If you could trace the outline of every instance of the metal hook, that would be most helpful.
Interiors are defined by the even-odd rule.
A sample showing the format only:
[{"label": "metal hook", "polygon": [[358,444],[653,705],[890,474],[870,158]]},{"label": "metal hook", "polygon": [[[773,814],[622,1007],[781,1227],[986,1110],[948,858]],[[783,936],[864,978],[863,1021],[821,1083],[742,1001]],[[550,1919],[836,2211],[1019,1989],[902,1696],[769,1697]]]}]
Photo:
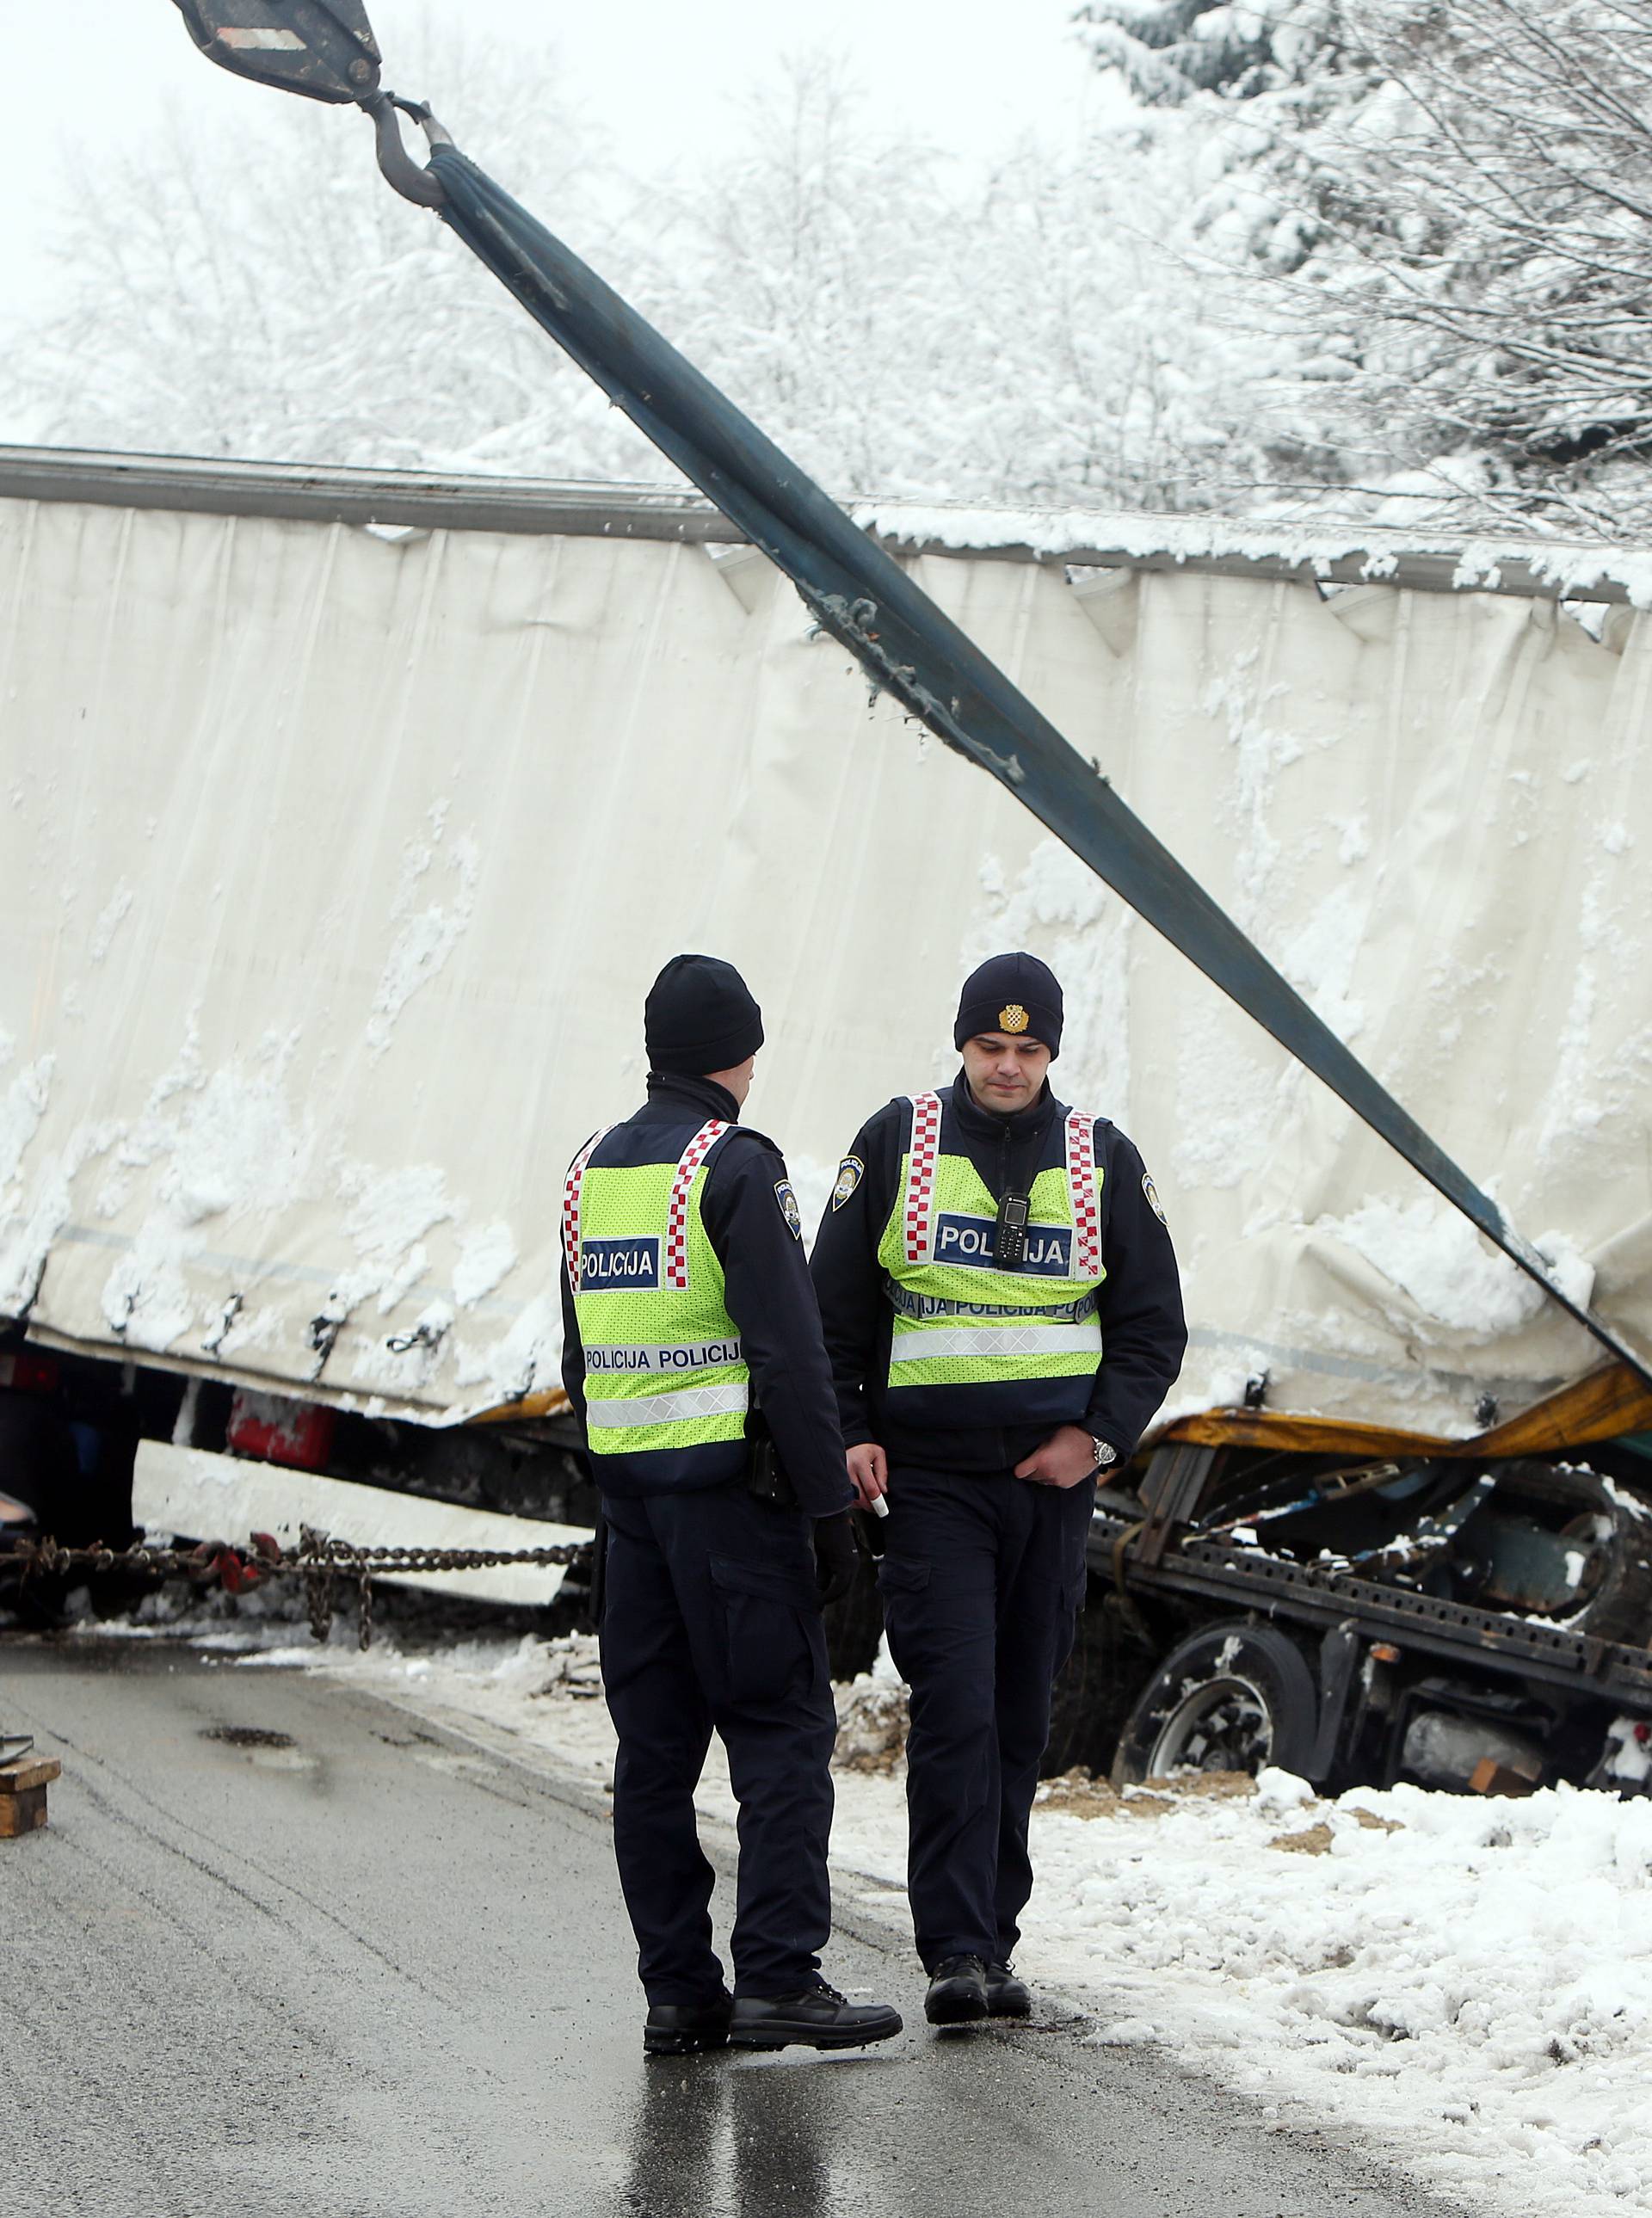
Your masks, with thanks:
[{"label": "metal hook", "polygon": [[431,147],[455,143],[433,115],[428,103],[411,102],[387,91],[380,91],[360,103],[374,121],[378,163],[384,177],[399,195],[416,204],[432,208],[445,205],[446,195],[439,180],[425,167],[412,160],[403,142],[396,114],[398,108],[419,122]]}]

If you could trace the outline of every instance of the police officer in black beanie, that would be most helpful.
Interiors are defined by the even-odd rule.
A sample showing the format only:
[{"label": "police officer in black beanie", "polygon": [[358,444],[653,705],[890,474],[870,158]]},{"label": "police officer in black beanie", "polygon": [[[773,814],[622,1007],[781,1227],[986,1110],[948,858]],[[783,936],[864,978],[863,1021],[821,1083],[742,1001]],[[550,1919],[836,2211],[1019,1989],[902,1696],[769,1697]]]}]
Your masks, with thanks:
[{"label": "police officer in black beanie", "polygon": [[925,2014],[938,2025],[1029,2014],[1032,1998],[1011,1964],[1032,1880],[1027,1832],[1055,1676],[1069,1652],[1086,1578],[1086,1547],[1098,1473],[1128,1459],[1179,1372],[1186,1339],[1175,1256],[1153,1183],[1132,1143],[1110,1121],[1055,1100],[1046,1075],[1062,1042],[1061,986],[1043,961],[1020,951],[986,962],[963,984],[954,1033],[963,1064],[953,1085],[895,1099],[867,1121],[843,1160],[811,1263],[836,1383],[851,1476],[863,1504],[885,1496],[887,1545],[879,1571],[891,1656],[912,1691],[908,1746],[909,1893],[919,1951],[930,1977]]},{"label": "police officer in black beanie", "polygon": [[[679,955],[665,966],[645,1002],[648,1100],[628,1120],[592,1136],[569,1167],[563,1206],[563,1379],[603,1496],[608,1549],[601,1639],[604,1688],[618,1738],[612,1810],[616,1859],[647,2001],[645,2051],[678,2056],[724,2047],[850,2048],[892,2037],[902,2022],[888,2005],[850,2003],[820,1978],[818,1960],[832,1921],[826,1863],[836,1719],[820,1619],[821,1604],[846,1589],[853,1564],[844,1445],[792,1189],[779,1151],[738,1120],[764,1037],[759,1008],[733,965],[702,955]],[[693,1798],[714,1729],[723,1740],[741,1819],[731,1995],[711,1942],[712,1870],[697,1842]]]}]

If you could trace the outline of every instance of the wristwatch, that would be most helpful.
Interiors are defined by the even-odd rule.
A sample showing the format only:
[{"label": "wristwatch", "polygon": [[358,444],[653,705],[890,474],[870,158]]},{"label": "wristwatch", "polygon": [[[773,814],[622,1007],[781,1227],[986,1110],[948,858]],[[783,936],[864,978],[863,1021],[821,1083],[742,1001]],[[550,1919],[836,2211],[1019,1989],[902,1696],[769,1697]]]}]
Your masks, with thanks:
[{"label": "wristwatch", "polygon": [[1118,1453],[1112,1444],[1098,1436],[1091,1435],[1091,1443],[1098,1470],[1104,1471],[1118,1461]]}]

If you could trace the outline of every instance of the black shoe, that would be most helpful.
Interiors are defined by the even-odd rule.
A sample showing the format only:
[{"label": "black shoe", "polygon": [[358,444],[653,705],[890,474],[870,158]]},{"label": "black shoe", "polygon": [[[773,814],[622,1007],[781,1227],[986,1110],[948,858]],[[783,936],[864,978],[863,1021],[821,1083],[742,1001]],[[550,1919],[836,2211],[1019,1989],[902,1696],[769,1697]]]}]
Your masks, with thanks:
[{"label": "black shoe", "polygon": [[925,2017],[931,2024],[951,2025],[979,2022],[988,2014],[986,1963],[979,1955],[965,1954],[944,1958],[933,1967],[925,2000]]},{"label": "black shoe", "polygon": [[731,2046],[769,2050],[795,2044],[826,2050],[864,2047],[892,2038],[902,2031],[902,2021],[897,2010],[884,2004],[853,2004],[822,1980],[782,1997],[739,1998],[734,2001],[728,2037]]},{"label": "black shoe", "polygon": [[726,1990],[716,1998],[696,2004],[653,2004],[647,2010],[644,2035],[644,2051],[648,2055],[681,2056],[723,2048],[727,2044],[733,2003]]},{"label": "black shoe", "polygon": [[990,2017],[1024,2018],[1031,2015],[1032,1994],[1026,1984],[1016,1975],[1008,1960],[990,1961],[986,1967],[985,1986],[987,2013]]}]

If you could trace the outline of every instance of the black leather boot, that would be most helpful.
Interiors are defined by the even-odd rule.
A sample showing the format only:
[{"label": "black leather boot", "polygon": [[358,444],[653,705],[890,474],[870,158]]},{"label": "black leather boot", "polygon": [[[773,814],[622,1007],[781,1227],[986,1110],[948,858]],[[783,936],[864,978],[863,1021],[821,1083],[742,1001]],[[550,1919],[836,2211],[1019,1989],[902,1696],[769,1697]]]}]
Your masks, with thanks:
[{"label": "black leather boot", "polygon": [[903,2029],[900,2013],[885,2004],[853,2004],[821,1979],[788,1996],[736,1998],[728,2037],[732,2046],[767,2049],[798,2045],[826,2050],[863,2047],[892,2038]]},{"label": "black leather boot", "polygon": [[1016,1975],[1008,1960],[990,1961],[986,1967],[985,1983],[987,2014],[994,2017],[1027,2017],[1032,2013],[1032,1994],[1026,1984]]},{"label": "black leather boot", "polygon": [[696,2004],[651,2004],[645,2022],[644,2047],[647,2055],[681,2056],[723,2048],[727,2043],[733,2002],[726,1990],[718,1996]]},{"label": "black leather boot", "polygon": [[955,2025],[978,2022],[988,2015],[986,1964],[979,1955],[962,1954],[939,1960],[932,1970],[925,2004],[927,2021],[936,2025]]}]

